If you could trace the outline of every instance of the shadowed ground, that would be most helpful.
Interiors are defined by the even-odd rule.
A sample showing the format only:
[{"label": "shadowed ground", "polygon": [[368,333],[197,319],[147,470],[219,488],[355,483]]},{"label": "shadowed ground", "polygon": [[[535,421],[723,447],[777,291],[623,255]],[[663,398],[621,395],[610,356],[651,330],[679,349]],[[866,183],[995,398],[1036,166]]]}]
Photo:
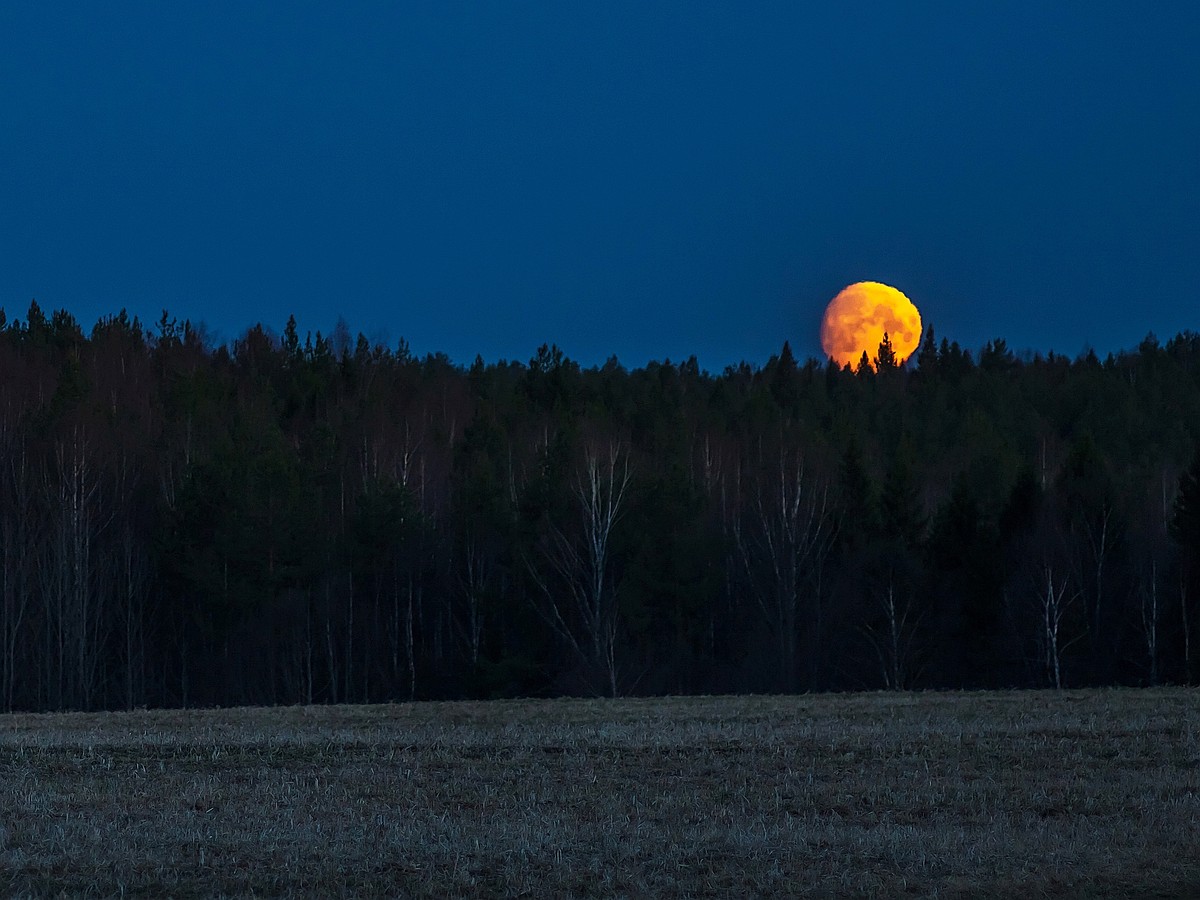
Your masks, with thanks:
[{"label": "shadowed ground", "polygon": [[730,894],[921,896],[1200,896],[1200,694],[1189,688],[989,694],[892,694],[603,701],[541,701],[14,716],[0,717],[0,889],[5,893],[127,894],[538,895],[660,894],[670,896]]}]

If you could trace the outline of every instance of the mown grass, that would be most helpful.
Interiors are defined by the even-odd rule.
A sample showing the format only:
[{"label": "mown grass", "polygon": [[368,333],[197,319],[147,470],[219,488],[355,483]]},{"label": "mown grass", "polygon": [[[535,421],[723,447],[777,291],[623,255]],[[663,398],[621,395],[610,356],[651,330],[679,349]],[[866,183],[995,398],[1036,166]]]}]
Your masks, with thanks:
[{"label": "mown grass", "polygon": [[1186,689],[983,694],[926,694],[512,702],[12,716],[0,717],[0,889],[6,894],[173,895],[605,895],[972,896],[1200,896],[1200,693]]}]

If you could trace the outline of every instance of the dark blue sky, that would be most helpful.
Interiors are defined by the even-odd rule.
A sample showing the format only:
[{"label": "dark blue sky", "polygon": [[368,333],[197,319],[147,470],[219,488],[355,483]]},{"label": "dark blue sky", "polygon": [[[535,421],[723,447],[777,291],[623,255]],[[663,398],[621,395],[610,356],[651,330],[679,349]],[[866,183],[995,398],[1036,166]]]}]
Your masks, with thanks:
[{"label": "dark blue sky", "polygon": [[586,365],[615,354],[627,365],[694,354],[710,370],[743,359],[761,363],[788,338],[799,356],[820,355],[817,328],[824,305],[847,282],[878,279],[905,290],[939,332],[972,347],[1002,336],[1014,347],[1067,352],[1131,348],[1151,329],[1163,337],[1200,326],[1200,5],[1193,3],[780,3],[554,3],[25,3],[0,6],[0,304],[22,317],[30,299],[72,311],[86,326],[123,306],[150,321],[165,307],[229,339],[260,319],[278,330],[294,311],[303,330],[329,330],[340,314],[354,330],[455,358],[528,359],[540,342],[554,342]]}]

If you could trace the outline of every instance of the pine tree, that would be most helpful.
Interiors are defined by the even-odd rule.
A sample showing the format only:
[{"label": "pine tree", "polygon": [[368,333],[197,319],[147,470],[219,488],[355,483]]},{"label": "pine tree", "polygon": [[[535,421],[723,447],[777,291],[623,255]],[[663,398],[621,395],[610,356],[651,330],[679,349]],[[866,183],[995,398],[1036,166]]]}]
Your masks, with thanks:
[{"label": "pine tree", "polygon": [[896,370],[899,366],[889,334],[885,332],[878,348],[877,354],[874,361],[876,371],[882,374]]},{"label": "pine tree", "polygon": [[790,408],[799,398],[799,386],[797,376],[798,368],[788,341],[785,341],[779,357],[775,362],[771,374],[770,391],[777,404],[784,409]]},{"label": "pine tree", "polygon": [[938,352],[934,329],[932,324],[926,324],[925,335],[917,359],[917,373],[924,377],[931,377],[937,374],[938,368]]},{"label": "pine tree", "polygon": [[880,500],[881,524],[884,536],[897,542],[910,551],[915,549],[923,539],[926,523],[917,482],[913,470],[912,451],[907,441],[902,441],[895,454],[885,476]]}]

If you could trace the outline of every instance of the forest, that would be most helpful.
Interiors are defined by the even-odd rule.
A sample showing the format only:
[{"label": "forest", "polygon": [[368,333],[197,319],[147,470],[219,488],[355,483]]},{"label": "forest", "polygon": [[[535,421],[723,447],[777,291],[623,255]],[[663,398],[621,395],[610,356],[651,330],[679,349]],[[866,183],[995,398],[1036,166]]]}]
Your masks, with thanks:
[{"label": "forest", "polygon": [[23,321],[0,314],[0,706],[7,711],[384,702],[413,699],[1189,684],[1200,675],[1200,335],[1189,332],[1109,356],[1015,353],[999,338],[974,351],[927,331],[918,354],[900,366],[887,342],[855,368],[795,359],[787,342],[769,361],[707,373],[694,360],[584,368],[548,345],[528,359],[466,365],[353,336],[343,321],[326,336],[257,325],[226,345],[166,314],[149,328],[123,311],[85,331],[66,310],[47,315],[33,302]]}]

